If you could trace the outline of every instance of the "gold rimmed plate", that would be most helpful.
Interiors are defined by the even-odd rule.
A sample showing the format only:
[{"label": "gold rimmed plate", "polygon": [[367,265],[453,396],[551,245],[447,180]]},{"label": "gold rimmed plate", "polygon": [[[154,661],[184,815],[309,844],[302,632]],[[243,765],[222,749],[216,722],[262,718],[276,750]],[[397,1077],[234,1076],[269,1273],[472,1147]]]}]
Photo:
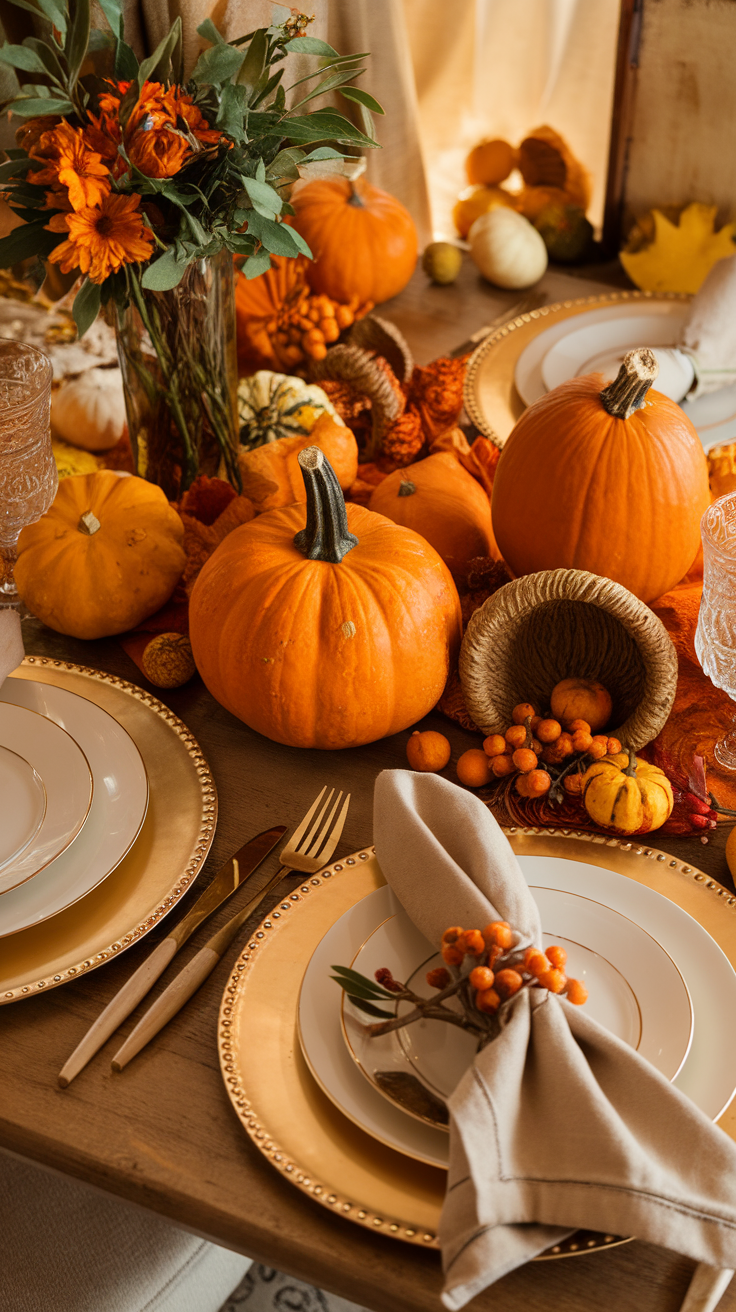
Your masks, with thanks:
[{"label": "gold rimmed plate", "polygon": [[[403,1156],[365,1132],[338,1111],[313,1078],[299,1047],[297,1019],[299,991],[306,966],[327,930],[347,910],[384,883],[371,849],[365,849],[305,881],[261,923],[236,963],[223,994],[218,1027],[219,1053],[224,1082],[236,1115],[255,1146],[282,1175],[313,1200],[359,1225],[420,1246],[435,1247],[446,1178],[444,1170]],[[640,844],[568,832],[510,830],[509,837],[531,884],[558,887],[563,866],[570,886],[570,866],[576,866],[579,890],[585,896],[590,866],[607,873],[606,903],[635,918],[656,906],[660,919],[655,935],[685,975],[692,994],[695,1020],[693,1046],[675,1083],[692,1097],[706,1084],[700,1069],[704,1055],[710,1054],[710,1116],[721,1112],[720,1125],[736,1139],[736,1113],[728,1108],[736,1083],[731,1045],[725,1044],[736,989],[736,898],[697,869]],[[577,1255],[622,1242],[620,1238],[578,1232],[540,1259]]]},{"label": "gold rimmed plate", "polygon": [[[584,315],[590,317],[585,321],[594,324],[611,315],[647,315],[657,310],[679,314],[690,298],[677,294],[659,294],[635,291],[620,291],[577,298],[541,307],[520,316],[497,329],[484,340],[471,357],[467,369],[464,388],[465,410],[479,431],[501,448],[528,404],[528,396],[544,394],[546,390],[535,385],[536,373],[542,368],[544,350],[538,359],[529,360],[528,378],[522,384],[527,400],[522,398],[516,386],[517,365],[526,350],[533,356],[535,340],[545,333],[550,347],[556,339],[555,334],[567,331],[567,322]],[[719,439],[709,427],[710,444]],[[710,410],[704,421],[710,422]],[[636,340],[633,345],[647,345]],[[698,428],[697,417],[691,416]]]},{"label": "gold rimmed plate", "polygon": [[[99,885],[61,912],[3,939],[0,954],[0,1003],[9,1003],[57,986],[103,964],[147,933],[184,895],[200,871],[214,837],[217,812],[216,788],[199,745],[184,724],[162,702],[129,682],[86,668],[44,658],[27,657],[14,677],[69,692],[103,710],[129,735],[145,770],[148,804],[140,831],[124,857]],[[45,871],[26,887],[30,888],[45,877]],[[21,888],[3,896],[12,899]]]}]

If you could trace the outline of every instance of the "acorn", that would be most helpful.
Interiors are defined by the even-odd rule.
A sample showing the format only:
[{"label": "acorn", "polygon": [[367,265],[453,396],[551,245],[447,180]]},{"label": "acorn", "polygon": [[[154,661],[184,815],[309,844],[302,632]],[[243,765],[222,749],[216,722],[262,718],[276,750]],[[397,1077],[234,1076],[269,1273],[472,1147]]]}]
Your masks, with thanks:
[{"label": "acorn", "polygon": [[181,634],[173,632],[156,635],[146,646],[141,657],[143,671],[150,682],[161,688],[175,688],[183,685],[195,674],[196,668],[189,639]]}]

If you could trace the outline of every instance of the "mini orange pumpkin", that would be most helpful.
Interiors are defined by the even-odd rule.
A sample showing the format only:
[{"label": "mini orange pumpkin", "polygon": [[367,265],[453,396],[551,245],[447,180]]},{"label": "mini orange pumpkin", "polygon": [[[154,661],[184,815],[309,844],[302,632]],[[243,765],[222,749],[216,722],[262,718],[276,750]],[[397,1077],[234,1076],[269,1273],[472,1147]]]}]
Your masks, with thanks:
[{"label": "mini orange pumpkin", "polygon": [[336,477],[321,450],[313,445],[299,453],[308,502],[270,511],[231,533],[203,566],[190,600],[190,638],[199,673],[216,699],[255,730],[276,741],[293,746],[333,749],[360,745],[400,731],[425,716],[441,694],[461,632],[460,601],[450,575],[437,553],[420,536],[354,504],[346,507]]},{"label": "mini orange pumpkin", "polygon": [[22,530],[15,575],[20,596],[32,612],[50,628],[73,637],[93,639],[127,631],[158,610],[168,600],[185,566],[184,525],[160,488],[138,477],[121,477],[111,471],[72,476],[61,481],[52,507],[38,522]]},{"label": "mini orange pumpkin", "polygon": [[284,437],[251,450],[241,450],[238,459],[243,494],[251,499],[257,514],[307,499],[298,459],[299,453],[309,446],[318,446],[329,460],[334,469],[341,488],[346,491],[356,481],[358,466],[358,449],[356,440],[350,428],[334,421],[330,415],[322,414],[309,434]]},{"label": "mini orange pumpkin", "polygon": [[416,265],[418,250],[417,233],[410,213],[396,198],[361,179],[329,178],[310,182],[297,190],[291,201],[295,210],[293,225],[306,240],[314,256],[314,263],[307,267],[307,280],[315,290],[337,300],[381,303],[399,293],[409,281]]},{"label": "mini orange pumpkin", "polygon": [[503,450],[494,476],[492,506],[494,530],[501,554],[515,576],[561,567],[585,570],[619,582],[647,604],[670,590],[686,574],[700,547],[700,520],[710,501],[707,462],[698,434],[680,407],[663,395],[649,390],[658,372],[652,352],[642,349],[627,354],[617,378],[605,388],[599,373],[569,380],[543,397],[522,414]]},{"label": "mini orange pumpkin", "polygon": [[474,557],[498,555],[492,528],[490,502],[482,487],[462,466],[456,456],[448,452],[440,452],[387,476],[372,493],[369,509],[421,534],[437,551],[453,574],[458,574]]}]

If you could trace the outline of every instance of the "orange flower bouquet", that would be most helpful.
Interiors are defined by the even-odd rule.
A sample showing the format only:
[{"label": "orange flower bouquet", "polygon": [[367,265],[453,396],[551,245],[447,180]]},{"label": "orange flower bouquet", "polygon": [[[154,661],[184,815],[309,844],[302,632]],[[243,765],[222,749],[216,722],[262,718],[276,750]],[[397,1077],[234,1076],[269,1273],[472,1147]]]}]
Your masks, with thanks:
[{"label": "orange flower bouquet", "polygon": [[[90,35],[90,0],[36,0],[46,35],[0,46],[0,59],[29,79],[3,108],[25,119],[0,171],[6,198],[23,223],[0,241],[0,267],[36,256],[80,277],[73,309],[80,337],[105,305],[115,311],[130,430],[139,472],[161,484],[171,498],[188,487],[199,472],[225,474],[237,484],[235,397],[236,370],[232,270],[233,255],[243,259],[246,278],[255,278],[270,268],[272,254],[290,257],[312,254],[303,239],[284,219],[293,212],[286,198],[303,162],[342,155],[335,145],[373,147],[376,143],[333,109],[302,112],[312,98],[335,88],[366,111],[383,112],[371,96],[351,85],[363,70],[360,56],[341,57],[328,44],[303,34],[311,19],[294,9],[283,22],[226,43],[209,18],[197,29],[207,46],[184,83],[180,18],[150,57],[140,63],[124,37],[122,0],[99,0],[111,33]],[[288,56],[295,53],[319,57],[316,71],[288,84]],[[109,58],[111,76],[103,79],[81,71],[90,54]],[[11,2],[36,12],[25,0]]]}]

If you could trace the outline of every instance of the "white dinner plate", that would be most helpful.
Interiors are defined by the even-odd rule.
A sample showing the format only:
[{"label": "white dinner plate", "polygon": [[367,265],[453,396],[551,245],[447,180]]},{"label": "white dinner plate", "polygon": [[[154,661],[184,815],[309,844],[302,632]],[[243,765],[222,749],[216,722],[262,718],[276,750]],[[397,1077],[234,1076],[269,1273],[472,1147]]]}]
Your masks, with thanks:
[{"label": "white dinner plate", "polygon": [[[521,868],[530,885],[578,893],[621,913],[649,932],[676,964],[687,985],[693,1009],[693,1035],[689,1053],[674,1083],[714,1121],[727,1109],[736,1089],[736,1048],[722,1039],[730,1031],[736,1006],[736,974],[721,949],[700,925],[673,903],[647,887],[609,870],[564,858],[518,856]],[[385,1143],[414,1158],[446,1167],[449,1141],[444,1130],[434,1129],[400,1111],[363,1078],[344,1044],[341,1021],[341,991],[330,977],[330,966],[348,964],[378,924],[402,908],[389,888],[380,888],[345,913],[325,935],[306,970],[299,1000],[299,1038],[309,1068],[326,1095],[353,1121]]]},{"label": "white dinner plate", "polygon": [[[611,378],[626,351],[642,346],[670,347],[675,345],[690,312],[689,304],[678,301],[646,302],[608,305],[561,321],[537,335],[521,353],[516,363],[514,375],[516,390],[526,405],[531,405],[559,383],[588,372],[600,371]],[[736,439],[736,384],[681,405],[698,432],[705,450]]]},{"label": "white dinner plate", "polygon": [[[6,704],[36,712],[67,731],[87,758],[94,782],[94,791],[87,821],[73,844],[31,879],[0,896],[0,937],[12,934],[48,919],[86,895],[114,870],[135,841],[145,818],[148,802],[148,778],[140,753],[127,732],[112,716],[86,699],[50,684],[8,677],[0,688],[0,715],[4,714]],[[43,778],[50,793],[46,773]]]},{"label": "white dinner plate", "polygon": [[[671,958],[649,934],[628,918],[589,897],[556,889],[531,887],[543,927],[543,948],[557,943],[567,951],[566,974],[584,982],[590,995],[585,1010],[593,1019],[635,1049],[671,1081],[680,1070],[690,1048],[693,1026],[691,1001],[684,980]],[[436,1117],[406,1105],[404,1092],[417,1093],[415,1078],[441,1103],[449,1098],[476,1054],[475,1038],[450,1025],[424,1020],[385,1036],[370,1038],[366,1030],[365,1016],[347,1000],[343,1012],[345,1042],[367,1081],[418,1119],[436,1123]],[[426,983],[426,971],[443,965],[442,959],[402,910],[379,925],[350,964],[355,970],[372,979],[378,967],[388,966],[395,978],[406,981],[415,993],[429,998],[435,991]]]},{"label": "white dinner plate", "polygon": [[2,801],[0,824],[0,894],[4,894],[34,877],[70,846],[84,825],[89,813],[93,795],[93,780],[86,756],[71,736],[59,725],[30,709],[0,702],[0,744],[6,751],[0,761],[0,795]]}]

